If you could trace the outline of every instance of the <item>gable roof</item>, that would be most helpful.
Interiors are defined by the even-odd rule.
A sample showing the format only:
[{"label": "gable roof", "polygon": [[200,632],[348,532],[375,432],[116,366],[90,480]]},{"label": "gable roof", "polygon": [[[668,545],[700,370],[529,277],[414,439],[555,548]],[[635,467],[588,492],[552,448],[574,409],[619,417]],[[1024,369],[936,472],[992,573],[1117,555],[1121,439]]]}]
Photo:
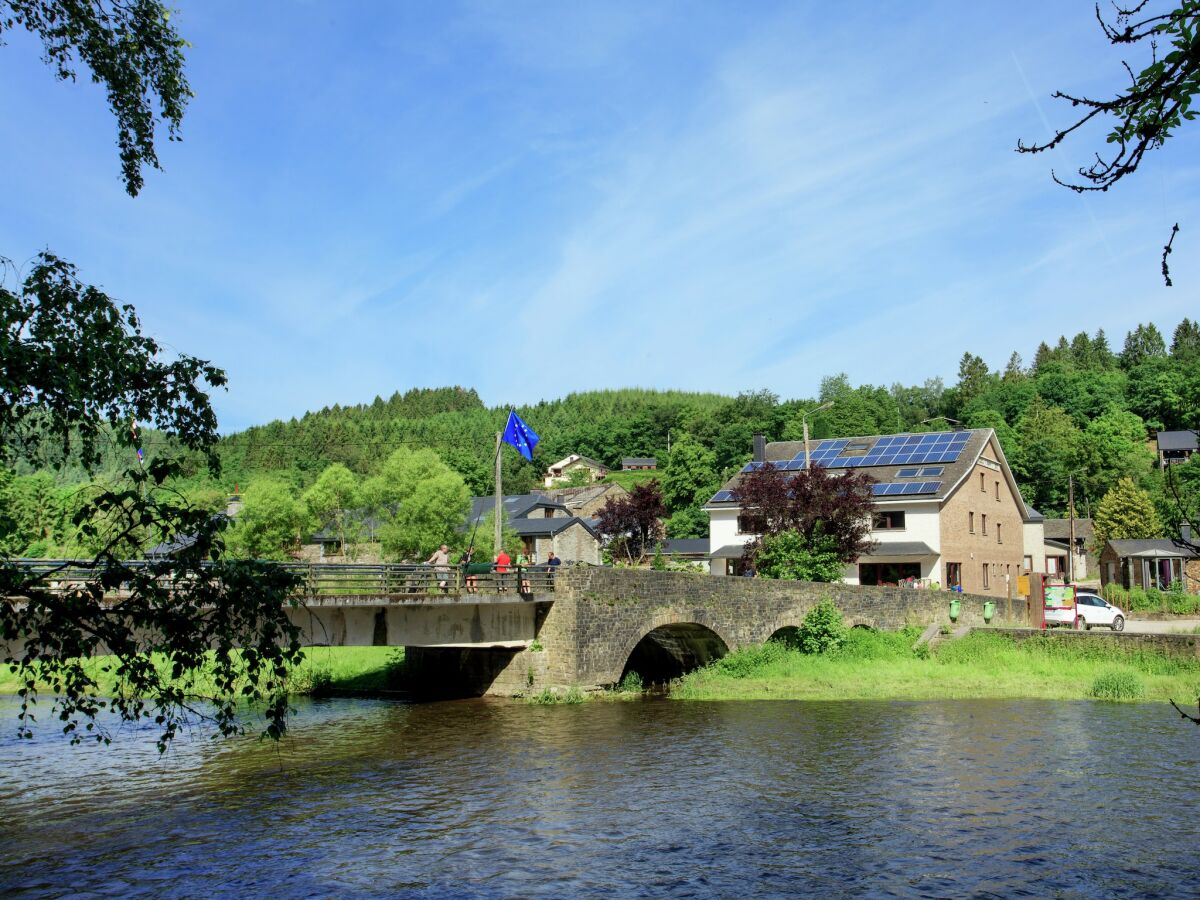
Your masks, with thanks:
[{"label": "gable roof", "polygon": [[[534,509],[547,509],[560,510],[564,513],[569,513],[568,509],[563,503],[539,493],[531,493],[516,495],[506,495],[501,498],[506,520],[525,517]],[[471,524],[477,519],[485,516],[494,508],[495,496],[472,497],[469,518]]]},{"label": "gable roof", "polygon": [[553,470],[560,470],[570,465],[577,463],[582,463],[593,468],[606,469],[610,468],[602,463],[590,458],[577,454],[571,454],[548,467],[548,471]]},{"label": "gable roof", "polygon": [[1199,554],[1186,544],[1176,539],[1124,539],[1122,540],[1110,540],[1107,545],[1113,549],[1119,557],[1159,558],[1164,557],[1182,557],[1187,559],[1200,558]]},{"label": "gable roof", "polygon": [[655,457],[648,457],[646,458],[623,458],[621,462],[623,466],[656,466],[657,462]]},{"label": "gable roof", "polygon": [[544,496],[564,504],[568,509],[580,507],[600,498],[610,492],[629,493],[626,489],[616,482],[602,482],[586,486],[566,488],[547,488],[541,492]]},{"label": "gable roof", "polygon": [[1157,446],[1160,451],[1177,450],[1195,450],[1200,449],[1200,438],[1196,431],[1186,430],[1179,431],[1160,431],[1157,435]]},{"label": "gable roof", "polygon": [[[1044,534],[1047,539],[1069,541],[1071,529],[1071,519],[1044,519]],[[1075,527],[1075,535],[1077,539],[1081,538],[1090,543],[1094,535],[1094,529],[1093,520],[1089,518],[1078,518],[1074,519]]]},{"label": "gable roof", "polygon": [[710,538],[699,538],[697,539],[669,539],[661,542],[663,554],[672,555],[677,554],[700,555],[708,556],[710,547]]},{"label": "gable roof", "polygon": [[[835,456],[827,461],[844,463],[851,460],[876,458],[871,454],[885,438],[892,444],[900,441],[927,440],[926,435],[944,437],[950,435],[965,434],[961,451],[953,461],[937,462],[909,459],[881,464],[844,466],[868,474],[880,483],[937,482],[937,488],[926,493],[873,497],[875,503],[943,501],[949,498],[972,471],[990,444],[995,446],[998,458],[996,462],[1026,521],[1031,521],[1030,508],[1024,502],[1017,484],[993,430],[986,428],[951,432],[907,433],[896,435],[873,435],[811,441],[814,457],[819,460],[818,454],[823,445],[831,449],[840,444]],[[766,444],[764,460],[778,465],[798,459],[804,455],[804,441],[785,441]],[[738,508],[738,504],[722,493],[737,487],[748,467],[730,479],[715,496],[704,505],[705,510]],[[919,470],[940,467],[942,472],[935,475],[900,475],[903,470]],[[840,471],[831,466],[831,471]]]},{"label": "gable roof", "polygon": [[552,537],[576,525],[582,526],[594,539],[597,535],[589,520],[572,516],[573,517],[543,518],[519,518],[508,521],[508,525],[519,535],[523,537]]}]

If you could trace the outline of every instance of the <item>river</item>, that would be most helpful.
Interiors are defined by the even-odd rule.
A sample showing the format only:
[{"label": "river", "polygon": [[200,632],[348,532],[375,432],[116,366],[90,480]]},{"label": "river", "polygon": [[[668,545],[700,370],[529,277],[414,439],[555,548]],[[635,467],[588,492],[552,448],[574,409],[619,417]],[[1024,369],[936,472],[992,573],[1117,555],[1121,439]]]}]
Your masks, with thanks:
[{"label": "river", "polygon": [[45,726],[34,741],[16,740],[13,703],[1,701],[0,888],[8,896],[357,896],[723,896],[807,894],[1146,896],[1200,894],[1199,731],[1163,705],[1114,705],[1086,702],[618,702],[546,707],[485,700],[420,705],[354,700],[300,702],[290,737],[278,748],[255,740],[211,741],[198,732],[159,759],[149,730],[126,730],[111,747],[71,746]]}]

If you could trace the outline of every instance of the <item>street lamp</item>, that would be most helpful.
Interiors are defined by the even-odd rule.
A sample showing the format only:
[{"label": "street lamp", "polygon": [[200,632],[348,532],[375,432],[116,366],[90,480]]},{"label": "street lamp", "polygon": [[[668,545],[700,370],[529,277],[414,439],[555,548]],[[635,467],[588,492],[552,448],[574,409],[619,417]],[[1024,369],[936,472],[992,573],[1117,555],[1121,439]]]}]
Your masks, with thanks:
[{"label": "street lamp", "polygon": [[812,466],[811,459],[811,451],[808,426],[807,417],[830,407],[833,405],[834,401],[829,401],[814,409],[802,413],[803,437],[805,452],[805,468],[810,470]]}]

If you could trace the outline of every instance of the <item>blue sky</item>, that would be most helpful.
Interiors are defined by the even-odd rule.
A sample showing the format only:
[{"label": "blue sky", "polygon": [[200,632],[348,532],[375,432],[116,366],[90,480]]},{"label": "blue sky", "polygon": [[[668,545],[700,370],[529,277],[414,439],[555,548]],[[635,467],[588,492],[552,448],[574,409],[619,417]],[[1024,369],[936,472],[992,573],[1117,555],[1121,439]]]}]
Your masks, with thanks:
[{"label": "blue sky", "polygon": [[[964,349],[1001,368],[1014,348],[1030,359],[1038,340],[1103,327],[1118,347],[1127,329],[1151,319],[1165,328],[1200,312],[1199,130],[1183,134],[1111,193],[1081,197],[1051,184],[1050,169],[1071,173],[1099,143],[1094,132],[1038,158],[1013,153],[1017,138],[1041,139],[1071,111],[1048,97],[1055,88],[1101,93],[1119,85],[1119,57],[1102,39],[1089,2],[976,4],[658,3],[257,3],[180,0],[175,22],[191,42],[187,70],[194,92],[179,143],[160,142],[161,173],[151,171],[137,200],[122,192],[113,123],[100,91],[88,83],[60,84],[20,33],[0,49],[0,151],[5,177],[0,253],[20,262],[46,247],[78,264],[84,278],[137,307],[149,332],[176,349],[225,366],[232,384],[215,398],[224,431],[426,385],[474,385],[489,405],[529,402],[596,387],[642,386],[734,392],[767,387],[786,397],[815,395],[821,376],[845,371],[853,382],[914,384],[938,375],[953,383]],[[1182,223],[1169,290],[1158,275],[1159,250],[1175,220]]]}]

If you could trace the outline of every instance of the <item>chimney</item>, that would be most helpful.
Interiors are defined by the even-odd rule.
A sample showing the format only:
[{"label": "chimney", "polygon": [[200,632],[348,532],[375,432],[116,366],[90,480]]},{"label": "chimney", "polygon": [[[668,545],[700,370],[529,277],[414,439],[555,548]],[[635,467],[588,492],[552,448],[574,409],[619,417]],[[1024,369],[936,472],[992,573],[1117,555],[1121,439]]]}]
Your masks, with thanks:
[{"label": "chimney", "polygon": [[1190,544],[1193,540],[1192,527],[1189,523],[1185,522],[1180,526],[1180,535],[1183,542]]},{"label": "chimney", "polygon": [[753,434],[753,462],[761,462],[765,461],[765,435],[759,431]]}]

